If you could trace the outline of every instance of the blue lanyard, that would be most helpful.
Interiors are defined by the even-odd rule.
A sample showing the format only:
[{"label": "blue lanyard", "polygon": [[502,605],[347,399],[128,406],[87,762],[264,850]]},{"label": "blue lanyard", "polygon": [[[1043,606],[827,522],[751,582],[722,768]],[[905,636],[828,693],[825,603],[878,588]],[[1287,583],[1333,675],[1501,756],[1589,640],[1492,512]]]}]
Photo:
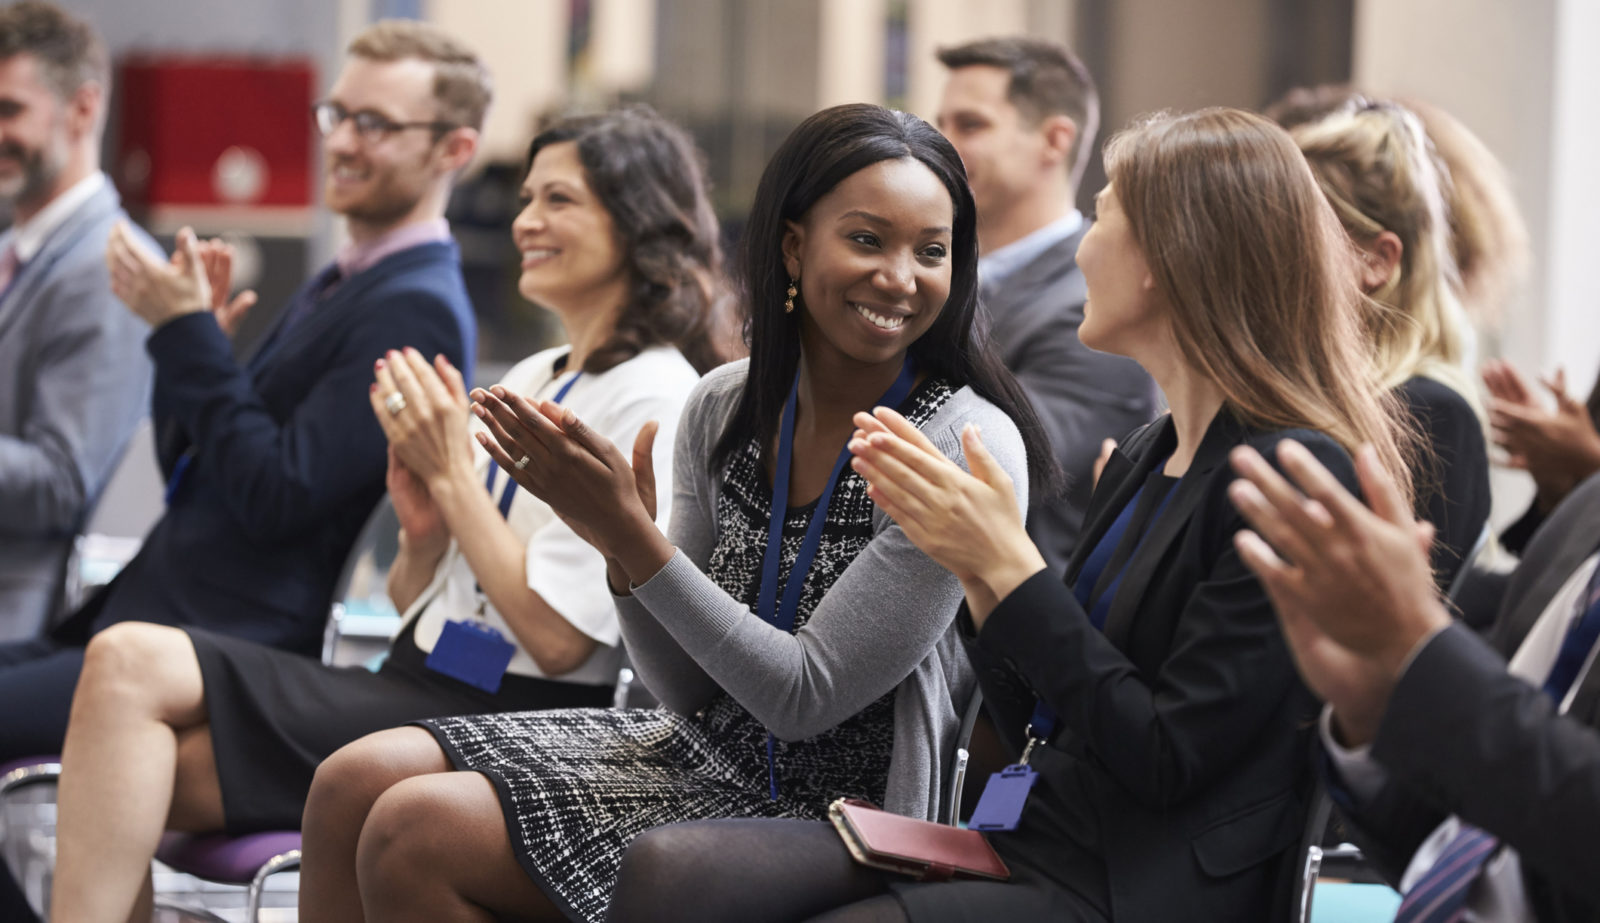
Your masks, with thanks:
[{"label": "blue lanyard", "polygon": [[[1074,587],[1074,594],[1089,616],[1092,625],[1098,630],[1103,631],[1110,607],[1119,589],[1128,566],[1136,556],[1153,527],[1163,514],[1177,491],[1178,485],[1173,483],[1157,503],[1156,508],[1144,522],[1144,528],[1132,551],[1103,593],[1090,604],[1093,588],[1109,559],[1115,553],[1115,549],[1091,572],[1087,567],[1079,573],[1078,585]],[[1056,728],[1058,716],[1043,699],[1037,699],[1026,732],[1030,751],[1035,742],[1047,740]],[[1141,485],[1125,506],[1113,528],[1120,536],[1130,521],[1147,485]]]},{"label": "blue lanyard", "polygon": [[[788,509],[788,497],[799,377],[798,370],[786,402],[781,420],[776,469],[773,482],[767,546],[765,550],[757,613],[767,623],[786,632],[793,631],[800,596],[810,567],[820,546],[821,536],[832,494],[850,455],[848,445],[842,448],[810,520],[803,540],[791,568],[780,605],[777,600],[783,529]],[[896,381],[873,406],[896,407],[907,397],[915,381],[914,369],[908,356]],[[769,732],[767,743],[770,798],[777,800],[778,786],[774,762],[775,740]]]},{"label": "blue lanyard", "polygon": [[[508,477],[506,486],[499,497],[498,504],[499,511],[503,518],[508,518],[510,508],[516,494],[516,482]],[[561,403],[582,374],[581,369],[565,382],[552,398],[555,403]],[[486,487],[492,498],[495,493],[495,487],[499,472],[499,466],[491,461],[488,467]]]},{"label": "blue lanyard", "polygon": [[[502,518],[508,519],[510,509],[515,497],[517,486],[515,480],[508,477],[506,487],[500,494],[497,505]],[[495,486],[500,470],[498,465],[491,460],[487,472],[486,487],[492,499],[495,494]],[[581,368],[557,392],[553,398],[554,403],[561,403],[567,394],[582,374]],[[483,592],[480,584],[475,581],[475,591],[481,595]]]},{"label": "blue lanyard", "polygon": [[164,492],[164,504],[170,507],[177,494],[178,490],[194,460],[195,456],[195,450],[191,447],[181,454],[175,463]]}]

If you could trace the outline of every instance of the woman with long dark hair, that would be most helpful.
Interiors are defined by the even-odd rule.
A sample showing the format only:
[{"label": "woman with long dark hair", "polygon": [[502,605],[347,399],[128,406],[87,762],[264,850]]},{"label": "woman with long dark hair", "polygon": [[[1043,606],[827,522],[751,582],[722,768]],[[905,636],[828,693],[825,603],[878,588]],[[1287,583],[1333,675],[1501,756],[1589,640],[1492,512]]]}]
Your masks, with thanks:
[{"label": "woman with long dark hair", "polygon": [[[515,486],[472,441],[462,375],[440,356],[431,361],[409,350],[379,357],[371,392],[373,411],[389,440],[388,490],[400,523],[399,553],[389,574],[388,593],[404,620],[382,669],[334,668],[252,642],[193,629],[124,622],[95,636],[86,655],[64,749],[55,909],[64,919],[124,921],[134,907],[162,830],[245,832],[297,828],[317,763],[342,745],[373,731],[439,715],[608,704],[621,658],[616,610],[604,587],[604,561],[545,503]],[[701,369],[716,363],[708,326],[719,269],[718,237],[695,152],[686,134],[645,108],[562,122],[534,140],[514,235],[523,257],[518,288],[559,317],[571,344],[542,352],[516,365],[500,383],[510,391],[563,400],[610,438],[631,440],[643,427],[671,432]],[[492,665],[459,656],[477,650],[500,657]]]},{"label": "woman with long dark hair", "polygon": [[974,685],[952,629],[961,586],[868,501],[865,482],[843,464],[854,414],[880,404],[893,406],[959,464],[958,432],[981,424],[1001,469],[1025,483],[1030,465],[1041,482],[1048,463],[1037,422],[980,332],[977,301],[975,215],[958,157],[946,140],[920,118],[859,104],[826,110],[806,120],[785,141],[762,176],[738,265],[751,318],[751,358],[708,374],[690,400],[676,445],[671,530],[665,536],[651,521],[656,491],[647,435],[634,445],[633,463],[570,410],[494,391],[477,393],[498,443],[488,449],[527,489],[546,500],[605,556],[632,663],[668,708],[651,711],[584,710],[453,719],[377,734],[338,753],[321,770],[308,807],[307,830],[341,823],[340,837],[306,842],[306,864],[339,868],[356,881],[338,905],[302,903],[303,919],[351,919],[602,918],[623,849],[636,834],[660,823],[710,817],[820,817],[839,794],[870,798],[910,816],[934,817],[960,711]]},{"label": "woman with long dark hair", "polygon": [[1228,499],[1230,452],[1243,445],[1315,455],[1347,485],[1355,482],[1348,452],[1372,442],[1384,467],[1406,484],[1399,411],[1377,380],[1362,337],[1362,303],[1344,234],[1291,138],[1265,119],[1230,109],[1150,119],[1106,145],[1107,187],[1097,196],[1098,218],[1076,254],[1090,291],[1080,336],[1089,347],[1132,357],[1151,373],[1167,397],[1171,413],[1122,440],[1096,484],[1081,545],[1063,576],[1050,572],[1024,529],[1009,478],[990,461],[988,433],[963,433],[970,474],[933,451],[923,435],[889,408],[861,415],[851,448],[874,503],[897,523],[911,542],[960,578],[966,602],[956,624],[978,673],[986,708],[1012,766],[990,780],[968,824],[984,831],[1011,871],[1011,881],[921,883],[855,864],[840,837],[824,823],[736,821],[681,824],[650,831],[629,846],[612,907],[612,922],[691,920],[970,921],[1038,919],[1084,921],[1267,920],[1283,915],[1310,788],[1315,702],[1297,677],[1268,598],[1233,546],[1243,521]]}]

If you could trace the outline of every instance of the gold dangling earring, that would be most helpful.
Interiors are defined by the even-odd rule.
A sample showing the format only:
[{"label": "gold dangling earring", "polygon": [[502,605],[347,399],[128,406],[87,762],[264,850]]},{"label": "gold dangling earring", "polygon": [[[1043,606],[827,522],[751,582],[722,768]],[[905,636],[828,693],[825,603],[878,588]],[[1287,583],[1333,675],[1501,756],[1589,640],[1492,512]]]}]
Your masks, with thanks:
[{"label": "gold dangling earring", "polygon": [[787,296],[784,307],[785,314],[791,313],[795,310],[794,299],[798,295],[797,286],[798,279],[792,277],[786,293]]}]

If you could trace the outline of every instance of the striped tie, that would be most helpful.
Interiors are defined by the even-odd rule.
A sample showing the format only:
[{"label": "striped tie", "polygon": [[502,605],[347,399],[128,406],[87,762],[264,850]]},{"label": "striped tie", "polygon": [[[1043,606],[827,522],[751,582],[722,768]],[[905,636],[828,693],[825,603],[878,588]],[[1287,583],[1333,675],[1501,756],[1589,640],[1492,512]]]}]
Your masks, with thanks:
[{"label": "striped tie", "polygon": [[1499,845],[1498,839],[1475,826],[1464,825],[1426,873],[1406,895],[1394,918],[1396,923],[1453,923],[1461,918],[1470,886],[1478,877],[1485,863]]},{"label": "striped tie", "polygon": [[[1479,828],[1464,824],[1424,875],[1406,895],[1395,917],[1395,923],[1454,923],[1463,916],[1468,892],[1499,845],[1498,839]],[[1597,566],[1576,606],[1582,615],[1572,621],[1543,690],[1559,707],[1600,635],[1600,567]]]}]

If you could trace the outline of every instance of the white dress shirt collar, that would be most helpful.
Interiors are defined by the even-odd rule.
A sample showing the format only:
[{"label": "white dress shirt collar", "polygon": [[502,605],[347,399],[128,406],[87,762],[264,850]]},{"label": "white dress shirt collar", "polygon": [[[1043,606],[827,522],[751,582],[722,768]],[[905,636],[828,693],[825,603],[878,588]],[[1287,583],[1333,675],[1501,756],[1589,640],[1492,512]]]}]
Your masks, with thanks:
[{"label": "white dress shirt collar", "polygon": [[66,222],[73,214],[110,182],[103,172],[95,171],[60,194],[26,222],[19,222],[14,228],[13,244],[20,264],[27,264],[42,248],[53,232]]},{"label": "white dress shirt collar", "polygon": [[980,282],[989,286],[1002,284],[1008,278],[1052,247],[1065,241],[1080,230],[1084,223],[1083,214],[1074,208],[1057,220],[1038,229],[1021,238],[980,257],[979,266]]}]

